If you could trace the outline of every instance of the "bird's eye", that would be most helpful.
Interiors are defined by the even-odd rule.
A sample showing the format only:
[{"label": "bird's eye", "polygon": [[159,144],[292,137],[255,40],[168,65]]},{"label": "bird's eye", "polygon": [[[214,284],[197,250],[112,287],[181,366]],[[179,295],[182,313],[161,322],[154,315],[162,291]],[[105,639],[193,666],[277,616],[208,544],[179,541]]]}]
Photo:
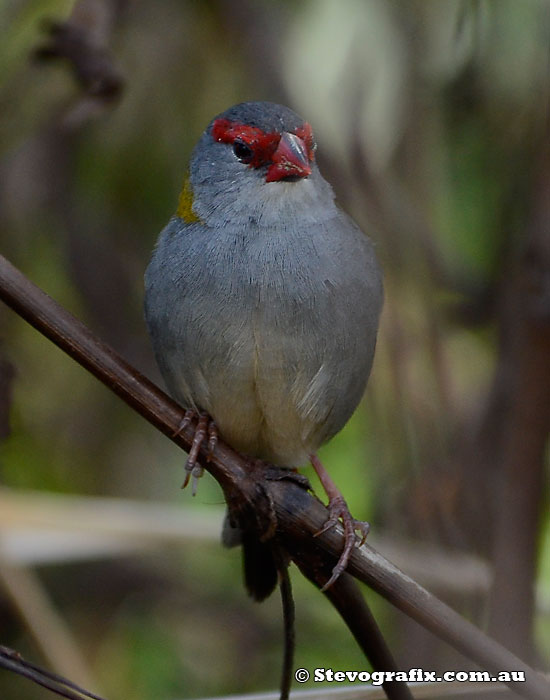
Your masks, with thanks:
[{"label": "bird's eye", "polygon": [[243,141],[239,139],[235,139],[233,146],[234,153],[238,160],[244,163],[251,163],[253,156],[253,150]]}]

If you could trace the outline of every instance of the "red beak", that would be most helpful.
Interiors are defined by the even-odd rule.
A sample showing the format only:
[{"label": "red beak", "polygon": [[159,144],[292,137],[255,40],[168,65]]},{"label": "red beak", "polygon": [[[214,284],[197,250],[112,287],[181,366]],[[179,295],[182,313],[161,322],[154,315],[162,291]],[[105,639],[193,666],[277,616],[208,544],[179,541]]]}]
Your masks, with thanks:
[{"label": "red beak", "polygon": [[290,178],[295,179],[308,177],[312,172],[306,145],[302,139],[294,134],[285,131],[281,136],[279,143],[271,159],[273,164],[268,169],[266,178],[266,182],[272,182]]}]

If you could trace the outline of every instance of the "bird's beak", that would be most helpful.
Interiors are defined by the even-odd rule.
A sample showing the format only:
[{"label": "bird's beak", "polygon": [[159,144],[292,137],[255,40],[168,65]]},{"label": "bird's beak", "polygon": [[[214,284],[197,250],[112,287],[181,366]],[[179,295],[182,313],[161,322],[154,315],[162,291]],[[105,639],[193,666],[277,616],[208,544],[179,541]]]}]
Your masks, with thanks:
[{"label": "bird's beak", "polygon": [[287,132],[283,132],[278,145],[272,157],[272,164],[268,169],[266,178],[266,182],[270,182],[288,179],[299,179],[304,178],[310,175],[312,171],[307,149],[306,145],[302,139],[294,134]]}]

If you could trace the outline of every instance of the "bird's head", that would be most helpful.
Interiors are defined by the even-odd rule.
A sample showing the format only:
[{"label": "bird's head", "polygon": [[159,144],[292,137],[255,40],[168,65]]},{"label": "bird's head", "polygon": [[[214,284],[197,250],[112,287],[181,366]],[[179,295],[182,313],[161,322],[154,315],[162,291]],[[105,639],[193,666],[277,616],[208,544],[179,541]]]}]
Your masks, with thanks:
[{"label": "bird's head", "polygon": [[329,204],[334,206],[332,190],[320,175],[315,162],[316,143],[311,126],[289,108],[269,102],[250,102],[236,105],[214,118],[206,129],[194,150],[190,166],[189,181],[184,189],[178,212],[184,218],[193,216],[214,226],[230,222],[239,224],[252,222],[270,226],[290,214],[300,216],[299,209],[306,219],[315,220]]}]

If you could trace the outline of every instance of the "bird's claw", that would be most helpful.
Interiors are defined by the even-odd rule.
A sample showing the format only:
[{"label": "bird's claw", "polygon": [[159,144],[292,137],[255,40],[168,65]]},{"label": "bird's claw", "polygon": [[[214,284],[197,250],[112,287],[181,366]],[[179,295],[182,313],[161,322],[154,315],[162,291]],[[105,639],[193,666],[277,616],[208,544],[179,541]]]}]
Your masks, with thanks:
[{"label": "bird's claw", "polygon": [[326,591],[339,577],[345,570],[349,561],[350,556],[356,541],[356,532],[359,532],[361,536],[360,545],[364,543],[370,530],[370,526],[368,522],[357,520],[353,518],[345,501],[342,496],[337,496],[329,500],[329,517],[321,529],[314,534],[315,538],[333,527],[341,520],[344,530],[344,548],[337,563],[333,569],[331,576],[321,589],[322,592]]},{"label": "bird's claw", "polygon": [[181,488],[186,488],[192,477],[192,496],[196,495],[198,479],[202,477],[204,470],[202,466],[197,463],[197,458],[200,450],[206,437],[208,437],[208,444],[207,461],[209,461],[218,441],[218,432],[217,427],[212,419],[205,413],[198,413],[192,409],[185,410],[183,419],[175,433],[177,434],[187,427],[192,419],[198,418],[192,443],[185,466],[186,475]]},{"label": "bird's claw", "polygon": [[192,409],[186,409],[183,417],[177,428],[173,431],[172,437],[176,437],[177,435],[181,434],[193,419],[197,417],[197,413]]}]

